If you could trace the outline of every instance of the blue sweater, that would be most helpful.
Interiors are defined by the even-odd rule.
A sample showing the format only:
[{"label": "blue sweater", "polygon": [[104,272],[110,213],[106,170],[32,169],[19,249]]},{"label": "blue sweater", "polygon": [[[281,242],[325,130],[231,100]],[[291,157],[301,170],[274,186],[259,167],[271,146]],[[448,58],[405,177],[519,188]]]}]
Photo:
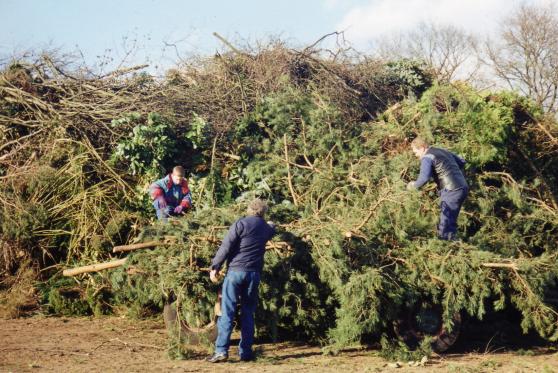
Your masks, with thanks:
[{"label": "blue sweater", "polygon": [[221,245],[212,261],[211,269],[219,270],[225,261],[227,261],[229,270],[244,271],[261,271],[263,268],[266,241],[270,240],[275,233],[275,228],[266,223],[263,218],[256,216],[249,216],[238,220],[231,226]]}]

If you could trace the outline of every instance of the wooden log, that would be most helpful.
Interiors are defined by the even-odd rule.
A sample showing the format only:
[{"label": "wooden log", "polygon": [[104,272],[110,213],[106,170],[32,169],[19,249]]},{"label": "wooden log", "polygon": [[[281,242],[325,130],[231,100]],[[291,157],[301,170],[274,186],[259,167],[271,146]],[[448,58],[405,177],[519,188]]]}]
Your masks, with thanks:
[{"label": "wooden log", "polygon": [[121,266],[126,262],[126,258],[120,259],[109,262],[95,264],[86,266],[78,267],[71,269],[67,269],[63,271],[63,276],[74,276],[85,273],[96,272],[106,269],[115,268]]},{"label": "wooden log", "polygon": [[482,263],[482,266],[489,268],[503,268],[515,270],[518,270],[518,267],[516,263]]},{"label": "wooden log", "polygon": [[273,241],[268,241],[266,244],[266,250],[274,249],[285,250],[292,250],[292,249],[291,245],[286,242],[282,241],[275,242]]},{"label": "wooden log", "polygon": [[289,158],[288,151],[287,136],[285,133],[283,137],[284,144],[284,148],[285,158],[287,169],[287,179],[289,190],[290,190],[294,205],[298,207],[298,199],[293,186],[292,180],[292,176],[290,170]]},{"label": "wooden log", "polygon": [[193,236],[192,239],[194,240],[198,240],[211,243],[219,243],[222,241],[219,239],[214,237],[208,236]]},{"label": "wooden log", "polygon": [[159,246],[168,245],[168,243],[164,242],[155,241],[151,241],[149,242],[127,245],[115,246],[113,249],[113,253],[124,252],[136,250],[145,248],[149,248]]},{"label": "wooden log", "polygon": [[241,160],[241,157],[240,156],[229,153],[223,153],[223,155],[228,157],[232,159],[237,161]]}]

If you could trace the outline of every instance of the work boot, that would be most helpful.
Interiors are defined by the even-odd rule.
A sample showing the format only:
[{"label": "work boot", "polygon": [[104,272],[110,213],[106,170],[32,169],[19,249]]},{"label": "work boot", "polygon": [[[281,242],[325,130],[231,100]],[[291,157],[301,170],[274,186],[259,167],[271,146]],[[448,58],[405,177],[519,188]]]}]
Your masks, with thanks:
[{"label": "work boot", "polygon": [[244,356],[240,356],[240,360],[244,362],[247,362],[255,360],[254,355],[242,355]]},{"label": "work boot", "polygon": [[206,361],[212,363],[217,363],[224,362],[228,360],[228,356],[226,354],[220,353],[215,353],[215,354],[206,358]]}]

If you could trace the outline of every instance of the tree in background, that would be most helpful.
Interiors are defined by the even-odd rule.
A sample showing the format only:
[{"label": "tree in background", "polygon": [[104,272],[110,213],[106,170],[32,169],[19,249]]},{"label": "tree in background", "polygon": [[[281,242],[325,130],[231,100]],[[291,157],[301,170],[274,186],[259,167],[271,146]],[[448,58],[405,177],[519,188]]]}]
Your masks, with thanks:
[{"label": "tree in background", "polygon": [[558,14],[554,5],[550,4],[544,5],[523,5],[514,12],[502,23],[498,40],[491,40],[486,43],[486,51],[485,62],[492,67],[496,77],[504,81],[511,89],[516,90],[531,98],[549,112],[556,113],[558,109]]},{"label": "tree in background", "polygon": [[450,25],[439,25],[432,23],[422,23],[410,31],[398,34],[378,41],[378,52],[381,58],[390,60],[405,59],[415,59],[423,61],[431,69],[438,80],[448,82],[456,79],[471,80],[480,67],[475,52],[477,41],[476,37],[457,27]]}]

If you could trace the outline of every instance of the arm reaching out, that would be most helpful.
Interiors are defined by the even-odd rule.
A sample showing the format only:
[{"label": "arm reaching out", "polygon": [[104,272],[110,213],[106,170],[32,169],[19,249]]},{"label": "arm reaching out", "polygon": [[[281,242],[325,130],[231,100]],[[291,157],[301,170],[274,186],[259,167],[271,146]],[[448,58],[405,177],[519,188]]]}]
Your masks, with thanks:
[{"label": "arm reaching out", "polygon": [[420,171],[418,179],[409,183],[407,187],[409,189],[417,189],[423,186],[432,177],[433,161],[433,157],[429,154],[425,154],[421,159]]},{"label": "arm reaching out", "polygon": [[237,248],[238,244],[240,240],[240,236],[242,232],[242,224],[237,220],[230,228],[227,234],[223,240],[216,254],[212,261],[211,270],[215,270],[218,272],[223,264],[227,259],[230,253]]}]

